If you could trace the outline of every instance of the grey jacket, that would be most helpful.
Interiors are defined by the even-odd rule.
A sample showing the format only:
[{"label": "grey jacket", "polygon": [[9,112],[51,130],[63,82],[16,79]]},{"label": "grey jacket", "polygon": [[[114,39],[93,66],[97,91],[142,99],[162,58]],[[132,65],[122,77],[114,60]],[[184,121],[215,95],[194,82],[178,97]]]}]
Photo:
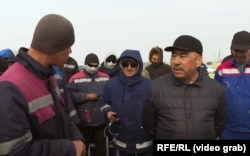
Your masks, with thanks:
[{"label": "grey jacket", "polygon": [[200,74],[196,81],[192,84],[185,84],[179,81],[170,73],[154,81],[151,86],[150,92],[148,97],[147,102],[143,109],[143,127],[149,131],[153,134],[155,139],[216,139],[220,134],[224,128],[225,122],[225,104],[223,92],[221,85],[216,81],[205,76]]}]

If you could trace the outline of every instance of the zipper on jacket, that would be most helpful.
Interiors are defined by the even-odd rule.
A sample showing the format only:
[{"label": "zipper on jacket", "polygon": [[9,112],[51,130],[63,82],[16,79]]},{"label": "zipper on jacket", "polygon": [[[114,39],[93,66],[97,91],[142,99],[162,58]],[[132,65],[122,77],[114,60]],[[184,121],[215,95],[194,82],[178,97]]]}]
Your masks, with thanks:
[{"label": "zipper on jacket", "polygon": [[60,135],[60,130],[62,130],[62,134],[64,138],[68,138],[68,136],[66,130],[67,130],[66,123],[64,123],[65,119],[63,115],[63,112],[61,104],[57,94],[55,90],[53,85],[52,84],[50,80],[47,80],[46,85],[47,83],[47,87],[49,91],[50,93],[51,91],[51,95],[53,99],[55,108],[57,113],[59,113],[55,115],[58,116],[59,122],[57,122],[58,124],[57,123],[58,127],[58,132]]}]

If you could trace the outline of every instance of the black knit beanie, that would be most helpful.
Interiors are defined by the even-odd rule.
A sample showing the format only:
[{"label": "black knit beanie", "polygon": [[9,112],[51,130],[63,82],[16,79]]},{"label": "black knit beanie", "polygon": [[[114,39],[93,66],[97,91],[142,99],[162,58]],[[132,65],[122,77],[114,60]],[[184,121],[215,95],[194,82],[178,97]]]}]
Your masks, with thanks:
[{"label": "black knit beanie", "polygon": [[70,21],[64,17],[60,15],[54,14],[49,14],[41,18],[36,27],[34,32],[32,41],[31,46],[32,48],[41,52],[48,53],[54,53],[65,49],[71,47],[74,43],[75,42],[74,29]]},{"label": "black knit beanie", "polygon": [[85,58],[85,65],[93,63],[98,64],[99,64],[99,60],[97,55],[93,53],[88,54]]}]

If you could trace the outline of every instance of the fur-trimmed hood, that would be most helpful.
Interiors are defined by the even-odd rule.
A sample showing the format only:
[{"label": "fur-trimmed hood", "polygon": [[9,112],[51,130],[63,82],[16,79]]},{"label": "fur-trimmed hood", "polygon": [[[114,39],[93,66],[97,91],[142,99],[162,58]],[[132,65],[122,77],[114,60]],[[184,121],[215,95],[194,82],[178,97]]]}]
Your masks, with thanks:
[{"label": "fur-trimmed hood", "polygon": [[156,53],[159,55],[160,59],[159,63],[162,63],[163,61],[163,51],[160,47],[156,46],[157,47],[154,47],[150,50],[149,55],[149,62],[152,63],[151,59],[152,61],[152,56],[155,52]]}]

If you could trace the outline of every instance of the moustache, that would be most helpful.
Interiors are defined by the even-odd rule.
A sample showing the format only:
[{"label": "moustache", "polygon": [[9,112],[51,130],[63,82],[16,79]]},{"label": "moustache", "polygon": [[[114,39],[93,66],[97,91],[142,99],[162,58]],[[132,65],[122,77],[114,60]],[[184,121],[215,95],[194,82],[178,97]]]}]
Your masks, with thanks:
[{"label": "moustache", "polygon": [[175,66],[174,65],[173,70],[182,70],[184,69],[180,66]]}]

